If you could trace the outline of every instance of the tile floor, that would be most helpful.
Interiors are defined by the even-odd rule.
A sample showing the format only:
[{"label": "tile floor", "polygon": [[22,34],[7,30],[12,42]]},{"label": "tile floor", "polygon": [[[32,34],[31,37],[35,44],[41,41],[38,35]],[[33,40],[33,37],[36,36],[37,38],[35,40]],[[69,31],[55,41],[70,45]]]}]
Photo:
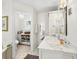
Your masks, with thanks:
[{"label": "tile floor", "polygon": [[27,56],[27,54],[36,55],[38,56],[39,55],[38,50],[39,49],[35,49],[32,53],[30,47],[31,46],[23,45],[18,45],[17,50],[17,54],[15,59],[24,59],[25,56]]}]

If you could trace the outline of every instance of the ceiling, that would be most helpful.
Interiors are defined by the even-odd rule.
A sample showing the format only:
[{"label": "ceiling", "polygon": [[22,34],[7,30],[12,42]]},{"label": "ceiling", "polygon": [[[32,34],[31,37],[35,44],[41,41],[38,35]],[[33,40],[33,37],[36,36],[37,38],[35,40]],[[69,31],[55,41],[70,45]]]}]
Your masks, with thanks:
[{"label": "ceiling", "polygon": [[29,5],[38,10],[40,10],[48,8],[53,8],[54,7],[55,8],[56,7],[57,9],[58,1],[59,0],[16,0],[19,2]]}]

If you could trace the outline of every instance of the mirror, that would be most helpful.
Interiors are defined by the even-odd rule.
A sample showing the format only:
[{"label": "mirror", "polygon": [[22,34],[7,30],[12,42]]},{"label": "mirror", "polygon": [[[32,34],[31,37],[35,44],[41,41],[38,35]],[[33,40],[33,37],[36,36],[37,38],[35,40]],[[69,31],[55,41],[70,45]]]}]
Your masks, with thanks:
[{"label": "mirror", "polygon": [[[49,35],[53,35],[54,34],[56,35],[56,34],[63,34],[63,35],[67,35],[67,16],[66,16],[67,15],[64,10],[57,10],[57,11],[52,11],[52,12],[49,12]],[[65,14],[66,14],[66,15]]]}]

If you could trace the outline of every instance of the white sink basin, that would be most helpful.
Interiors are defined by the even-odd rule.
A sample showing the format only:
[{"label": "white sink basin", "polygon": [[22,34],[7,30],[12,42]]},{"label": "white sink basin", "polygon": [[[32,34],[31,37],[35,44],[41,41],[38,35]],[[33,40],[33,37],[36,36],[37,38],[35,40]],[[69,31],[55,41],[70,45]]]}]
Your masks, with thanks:
[{"label": "white sink basin", "polygon": [[46,36],[45,39],[46,42],[49,46],[54,48],[56,49],[60,48],[58,49],[62,49],[59,45],[57,41],[58,41],[57,37],[50,36]]},{"label": "white sink basin", "polygon": [[45,39],[47,43],[51,45],[55,45],[58,39],[56,37],[50,36],[46,36]]}]

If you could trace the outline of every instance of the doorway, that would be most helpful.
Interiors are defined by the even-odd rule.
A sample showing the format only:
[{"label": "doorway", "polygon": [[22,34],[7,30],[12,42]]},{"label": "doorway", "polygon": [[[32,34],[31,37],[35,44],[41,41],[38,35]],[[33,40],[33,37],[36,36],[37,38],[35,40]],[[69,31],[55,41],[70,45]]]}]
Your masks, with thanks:
[{"label": "doorway", "polygon": [[26,55],[31,53],[31,45],[30,40],[31,34],[30,36],[31,32],[31,24],[32,20],[31,22],[32,18],[31,13],[27,12],[21,11],[16,10],[15,15],[15,29],[16,41],[15,39],[16,45],[16,57],[14,58],[19,59],[23,59]]}]

